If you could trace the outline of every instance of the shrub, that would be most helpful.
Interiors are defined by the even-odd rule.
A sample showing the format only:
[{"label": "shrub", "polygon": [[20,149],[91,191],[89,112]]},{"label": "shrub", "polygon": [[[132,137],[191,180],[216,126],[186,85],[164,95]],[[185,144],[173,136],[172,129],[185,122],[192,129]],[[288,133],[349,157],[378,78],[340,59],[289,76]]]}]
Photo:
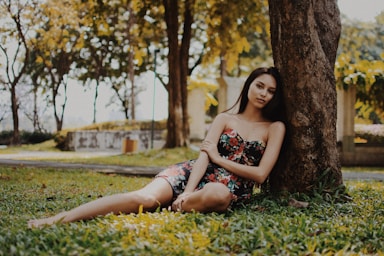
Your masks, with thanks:
[{"label": "shrub", "polygon": [[13,135],[13,131],[4,131],[0,132],[0,145],[9,145],[11,141],[11,139]]},{"label": "shrub", "polygon": [[49,133],[40,132],[36,131],[32,132],[24,131],[21,134],[22,145],[23,144],[35,144],[43,142],[49,140],[53,138],[53,134]]},{"label": "shrub", "polygon": [[384,125],[377,124],[369,125],[356,124],[355,127],[355,133],[356,137],[367,140],[367,143],[372,144],[384,144]]},{"label": "shrub", "polygon": [[[20,139],[22,144],[35,144],[43,142],[49,140],[53,138],[53,134],[49,133],[34,131],[35,132],[25,131],[20,131]],[[5,145],[10,145],[13,134],[13,131],[2,131],[0,134],[0,144]]]}]

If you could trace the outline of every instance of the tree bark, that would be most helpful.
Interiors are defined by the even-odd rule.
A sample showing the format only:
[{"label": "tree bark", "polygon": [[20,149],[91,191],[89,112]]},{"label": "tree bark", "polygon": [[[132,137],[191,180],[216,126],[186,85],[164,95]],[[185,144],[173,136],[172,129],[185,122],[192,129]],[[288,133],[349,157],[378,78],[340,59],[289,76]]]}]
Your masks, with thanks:
[{"label": "tree bark", "polygon": [[182,56],[179,44],[179,20],[179,11],[177,2],[170,0],[164,0],[163,2],[165,13],[164,13],[167,29],[166,29],[168,41],[168,47],[169,51],[168,56],[169,81],[167,87],[169,97],[168,98],[168,103],[169,112],[167,124],[167,137],[165,147],[170,148],[178,147],[187,145],[187,139],[185,136],[184,129],[183,100],[182,75],[185,76],[185,73],[181,71],[182,67],[181,58]]},{"label": "tree bark", "polygon": [[336,0],[269,0],[269,5],[271,29],[271,40],[275,65],[280,70],[285,87],[284,91],[288,121],[287,128],[288,142],[275,171],[271,174],[270,181],[271,189],[275,191],[287,190],[293,192],[308,192],[316,188],[320,182],[325,186],[334,187],[343,184],[339,157],[336,144],[336,90],[334,72],[334,65],[336,57],[336,52],[341,29],[340,15]]},{"label": "tree bark", "polygon": [[169,50],[168,57],[169,79],[168,86],[167,86],[169,97],[169,114],[167,124],[167,138],[165,147],[170,148],[175,147],[181,144],[182,137],[182,106],[181,101],[180,78],[180,68],[179,63],[180,55],[178,37],[178,25],[179,27],[178,18],[178,5],[171,0],[164,0],[163,2],[165,10],[165,19],[167,27],[168,48]]},{"label": "tree bark", "polygon": [[188,146],[190,142],[189,138],[190,134],[189,125],[188,102],[187,77],[188,78],[189,74],[190,76],[188,63],[189,59],[189,52],[192,33],[193,13],[194,0],[185,0],[184,17],[183,36],[180,51],[180,68],[181,66],[180,77],[181,95],[183,114],[183,128],[184,146]]},{"label": "tree bark", "polygon": [[[1,48],[5,55],[7,60],[6,65],[7,87],[11,94],[11,106],[13,121],[13,134],[11,144],[16,145],[20,144],[19,119],[18,112],[19,108],[16,89],[19,82],[26,71],[28,60],[29,62],[29,54],[30,50],[27,44],[25,34],[26,28],[23,29],[22,18],[23,11],[25,6],[18,6],[15,10],[11,0],[5,3],[7,7],[7,11],[14,23],[16,29],[15,33],[18,41],[16,52],[14,58],[11,60],[9,60],[8,55],[5,48],[0,44]],[[17,68],[15,68],[17,60],[24,58],[24,59]],[[24,50],[24,54],[17,56],[23,46]]]}]

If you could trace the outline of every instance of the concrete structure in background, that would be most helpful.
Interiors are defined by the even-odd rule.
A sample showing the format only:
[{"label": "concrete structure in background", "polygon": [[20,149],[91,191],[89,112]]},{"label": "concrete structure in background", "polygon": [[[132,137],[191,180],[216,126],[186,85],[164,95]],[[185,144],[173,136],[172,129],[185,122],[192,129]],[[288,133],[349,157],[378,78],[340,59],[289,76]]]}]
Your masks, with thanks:
[{"label": "concrete structure in background", "polygon": [[339,145],[339,149],[341,161],[344,166],[348,165],[349,166],[384,166],[384,147],[375,146],[367,144],[359,144],[355,143],[355,122],[354,122],[356,111],[355,112],[356,92],[356,86],[349,86],[349,89],[337,89],[337,140]]},{"label": "concrete structure in background", "polygon": [[203,89],[197,88],[189,91],[188,96],[188,110],[190,125],[190,140],[203,140],[206,134],[205,115],[205,93]]},{"label": "concrete structure in background", "polygon": [[337,141],[342,143],[342,151],[348,153],[353,153],[355,150],[355,142],[354,144],[355,132],[354,122],[355,114],[356,90],[356,86],[350,86],[347,90],[341,89],[337,89]]},{"label": "concrete structure in background", "polygon": [[[107,151],[127,153],[127,148],[132,148],[131,152],[138,151],[143,151],[151,148],[151,131],[149,130],[139,131],[141,130],[133,130],[131,131],[81,131],[69,132],[67,136],[67,141],[68,149],[72,151]],[[154,148],[161,148],[165,143],[162,130],[154,130]],[[137,141],[135,146],[131,147],[128,145],[130,140]]]},{"label": "concrete structure in background", "polygon": [[[218,97],[218,103],[219,101],[218,109],[218,113],[222,112],[233,106],[238,98],[241,92],[243,85],[245,81],[245,78],[223,77],[221,77],[217,79],[217,80],[219,84]],[[234,109],[233,112],[237,112],[237,109]]]}]

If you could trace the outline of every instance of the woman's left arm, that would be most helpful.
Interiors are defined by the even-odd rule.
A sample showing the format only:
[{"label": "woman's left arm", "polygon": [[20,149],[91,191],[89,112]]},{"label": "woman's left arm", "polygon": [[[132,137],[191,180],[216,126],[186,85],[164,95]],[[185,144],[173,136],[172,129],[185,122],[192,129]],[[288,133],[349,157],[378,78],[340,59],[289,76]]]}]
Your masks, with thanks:
[{"label": "woman's left arm", "polygon": [[217,149],[217,144],[210,143],[209,141],[205,141],[202,146],[201,150],[206,152],[212,162],[241,177],[253,180],[260,184],[264,182],[272,170],[279,156],[281,148],[284,139],[286,128],[285,130],[285,125],[281,122],[275,122],[271,124],[268,130],[268,139],[267,146],[260,162],[258,166],[250,166],[242,164],[237,163],[233,161],[226,159],[220,156]]}]

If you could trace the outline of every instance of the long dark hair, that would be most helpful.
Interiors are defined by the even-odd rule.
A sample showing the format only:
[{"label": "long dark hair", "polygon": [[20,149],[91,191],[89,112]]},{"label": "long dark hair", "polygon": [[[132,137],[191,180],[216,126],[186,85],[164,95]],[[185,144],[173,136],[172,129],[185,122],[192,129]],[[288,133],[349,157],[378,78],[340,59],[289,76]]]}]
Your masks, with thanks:
[{"label": "long dark hair", "polygon": [[267,68],[265,67],[260,67],[251,72],[251,73],[246,80],[244,84],[243,88],[239,97],[233,106],[226,111],[232,110],[235,106],[239,105],[238,114],[243,113],[248,103],[248,93],[250,86],[254,80],[258,77],[263,74],[268,74],[274,77],[276,84],[276,90],[274,95],[270,102],[264,107],[262,111],[265,118],[269,119],[271,121],[281,121],[285,122],[285,109],[283,93],[283,84],[279,73],[276,67],[271,67]]}]

